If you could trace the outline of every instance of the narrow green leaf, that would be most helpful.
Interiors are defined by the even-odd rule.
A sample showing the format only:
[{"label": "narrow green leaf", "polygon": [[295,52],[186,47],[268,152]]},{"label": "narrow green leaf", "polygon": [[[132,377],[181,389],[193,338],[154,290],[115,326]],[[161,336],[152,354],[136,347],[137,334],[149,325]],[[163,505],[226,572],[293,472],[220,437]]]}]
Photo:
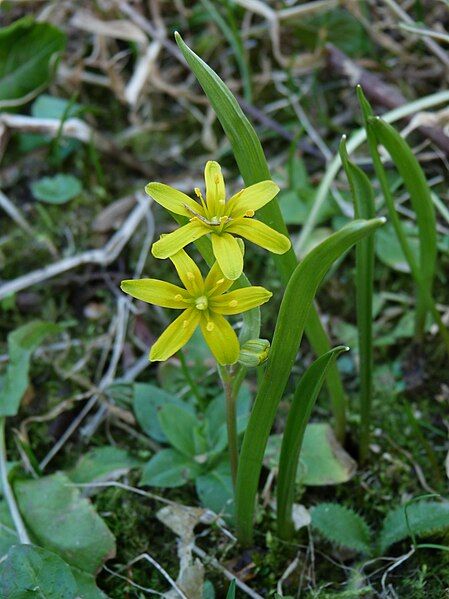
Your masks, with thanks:
[{"label": "narrow green leaf", "polygon": [[[377,117],[368,119],[368,128],[372,130],[377,140],[386,148],[403,180],[409,194],[412,206],[416,216],[416,220],[420,242],[419,263],[420,280],[428,295],[432,296],[433,283],[435,274],[437,250],[436,221],[434,206],[432,201],[429,187],[421,167],[408,144],[393,127]],[[426,314],[429,308],[425,297],[422,297],[417,308],[417,330],[420,335],[424,330]]]},{"label": "narrow green leaf", "polygon": [[292,520],[292,513],[296,476],[302,444],[306,427],[311,415],[312,410],[324,381],[327,369],[340,353],[348,349],[342,345],[331,350],[313,362],[303,375],[295,391],[288,415],[281,448],[277,488],[277,526],[280,537],[284,539],[291,538],[294,528]]},{"label": "narrow green leaf", "polygon": [[[405,257],[412,273],[418,292],[416,314],[416,331],[418,335],[422,335],[425,327],[426,313],[430,310],[437,325],[449,354],[449,334],[436,308],[432,295],[432,287],[435,270],[436,248],[436,237],[435,216],[429,189],[422,170],[408,145],[392,127],[383,121],[374,117],[373,111],[360,86],[356,89],[360,104],[369,147],[376,175],[380,184],[390,219]],[[384,144],[391,156],[409,192],[412,202],[412,206],[416,214],[420,237],[419,260],[417,261],[402,222],[396,210],[394,200],[377,147],[378,143]],[[416,191],[414,187],[413,172],[418,177]],[[422,243],[428,240],[429,248],[424,248]],[[424,263],[424,256],[430,260],[429,264]]]},{"label": "narrow green leaf", "polygon": [[[360,413],[361,417],[359,447],[359,454],[362,462],[367,458],[369,447],[369,433],[372,396],[373,348],[373,330],[372,332],[374,257],[374,236],[370,236],[359,241],[356,247],[356,305],[359,346],[360,394]],[[354,204],[356,218],[370,219],[375,217],[374,194],[369,180],[363,171],[351,162],[346,147],[346,141],[343,137],[340,146],[340,154],[343,166],[349,183]]]},{"label": "narrow green leaf", "polygon": [[[201,2],[217,25],[223,34],[226,40],[232,48],[242,81],[245,100],[248,102],[252,102],[251,80],[248,62],[245,53],[245,49],[242,40],[236,27],[233,27],[234,23],[228,24],[214,4],[211,0],[201,0]],[[230,10],[227,16],[231,16]],[[219,47],[221,47],[220,41],[218,41]]]},{"label": "narrow green leaf", "polygon": [[318,530],[322,536],[335,545],[355,550],[367,554],[371,554],[371,532],[367,524],[364,519],[352,510],[335,503],[324,503],[315,507],[311,510],[312,522],[312,527]]},{"label": "narrow green leaf", "polygon": [[379,545],[381,554],[384,554],[388,549],[393,544],[406,539],[412,536],[423,537],[434,535],[442,534],[449,530],[449,504],[433,501],[418,501],[395,509],[389,512],[384,521],[380,535]]},{"label": "narrow green leaf", "polygon": [[33,352],[47,335],[56,333],[60,331],[60,327],[54,324],[42,321],[34,321],[20,327],[8,335],[8,347],[9,361],[5,376],[0,382],[0,416],[15,416],[19,410],[20,402],[28,386],[29,382],[28,378],[31,356]]},{"label": "narrow green leaf", "polygon": [[[241,174],[247,186],[271,178],[267,162],[261,144],[253,127],[241,109],[237,101],[225,84],[211,68],[186,45],[179,34],[175,33],[177,43],[190,67],[208,98],[232,147],[235,158]],[[328,370],[327,384],[336,420],[337,437],[344,438],[345,428],[345,397],[338,369],[334,366]],[[312,306],[306,326],[306,334],[318,356],[330,350],[330,344],[327,334],[322,325],[315,306]],[[261,220],[274,229],[287,236],[288,232],[276,198],[256,213]],[[297,264],[297,258],[291,248],[286,254],[273,256],[284,285],[286,285]],[[258,334],[243,339],[258,338]]]},{"label": "narrow green leaf", "polygon": [[227,592],[226,599],[235,599],[236,593],[236,584],[235,579],[233,579],[230,584]]},{"label": "narrow green leaf", "polygon": [[251,543],[255,500],[265,447],[276,414],[276,410],[283,393],[296,357],[310,309],[319,285],[334,261],[344,254],[351,246],[383,224],[386,219],[375,219],[370,221],[353,221],[315,247],[296,268],[288,284],[281,304],[271,349],[264,376],[256,398],[244,438],[240,456],[236,492],[236,505],[238,532],[243,543]]}]

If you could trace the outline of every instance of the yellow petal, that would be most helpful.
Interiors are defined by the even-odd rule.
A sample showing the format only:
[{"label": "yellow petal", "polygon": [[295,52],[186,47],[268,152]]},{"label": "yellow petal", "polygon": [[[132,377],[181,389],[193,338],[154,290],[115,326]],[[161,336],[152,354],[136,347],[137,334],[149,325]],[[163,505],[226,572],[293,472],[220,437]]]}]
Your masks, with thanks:
[{"label": "yellow petal", "polygon": [[240,219],[227,227],[227,232],[241,236],[271,252],[278,254],[282,254],[289,250],[291,243],[288,237],[278,232],[261,222],[253,219]]},{"label": "yellow petal", "polygon": [[229,289],[234,283],[234,281],[226,278],[223,273],[219,266],[218,262],[215,262],[206,277],[205,281],[205,285],[204,289],[206,294],[219,295],[223,293]]},{"label": "yellow petal", "polygon": [[249,212],[253,215],[255,211],[262,207],[272,200],[279,193],[279,188],[272,180],[267,180],[255,184],[239,192],[230,199],[227,206],[227,213],[233,218],[237,218],[245,216]]},{"label": "yellow petal", "polygon": [[195,219],[173,232],[162,236],[161,239],[154,243],[152,247],[152,254],[157,258],[166,259],[179,251],[188,244],[195,241],[209,232],[208,227],[203,224],[200,220]]},{"label": "yellow petal", "polygon": [[231,280],[236,280],[242,274],[243,266],[243,257],[241,249],[237,240],[233,236],[226,232],[225,233],[217,234],[212,233],[211,237],[213,252],[216,259],[225,277]]},{"label": "yellow petal", "polygon": [[[150,182],[145,188],[146,193],[154,199],[159,204],[168,210],[177,214],[192,218],[194,211],[204,217],[204,210],[200,204],[182,192],[162,183],[154,182]],[[186,206],[190,209],[189,211]]]},{"label": "yellow petal", "polygon": [[191,299],[185,289],[164,281],[153,279],[139,279],[137,280],[125,280],[121,282],[121,290],[137,299],[159,306],[167,308],[181,309],[185,309],[187,305],[185,301]]},{"label": "yellow petal", "polygon": [[218,363],[224,365],[233,364],[238,360],[240,348],[237,337],[233,329],[229,323],[223,316],[211,312],[203,316],[200,323],[201,329],[206,342],[211,350]]},{"label": "yellow petal", "polygon": [[220,165],[214,161],[207,161],[204,174],[206,186],[206,200],[209,218],[216,216],[220,216],[224,214],[225,198],[225,187]]},{"label": "yellow petal", "polygon": [[152,347],[150,353],[150,361],[163,361],[168,359],[190,340],[201,318],[200,313],[196,308],[189,308],[173,321],[158,339]]},{"label": "yellow petal", "polygon": [[204,283],[203,278],[199,269],[195,262],[192,260],[184,250],[180,250],[180,251],[170,257],[170,258],[174,265],[180,278],[188,292],[192,295],[202,294],[204,291]]},{"label": "yellow petal", "polygon": [[235,290],[220,296],[210,298],[209,303],[211,311],[225,315],[233,315],[241,313],[266,303],[271,297],[272,293],[264,288],[259,286],[254,286]]}]

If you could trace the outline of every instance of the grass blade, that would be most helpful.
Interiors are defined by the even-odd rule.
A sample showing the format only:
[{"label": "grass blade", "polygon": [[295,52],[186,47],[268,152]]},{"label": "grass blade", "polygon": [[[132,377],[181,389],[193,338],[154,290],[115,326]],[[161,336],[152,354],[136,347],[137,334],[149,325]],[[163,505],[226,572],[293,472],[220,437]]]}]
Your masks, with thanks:
[{"label": "grass blade", "polygon": [[[373,347],[372,317],[373,303],[374,244],[374,237],[370,236],[361,240],[356,247],[356,305],[359,348],[360,394],[360,416],[359,457],[362,462],[366,460],[369,447],[369,432],[372,397]],[[362,170],[350,161],[346,147],[346,139],[343,137],[340,147],[340,154],[342,162],[350,187],[353,199],[356,218],[372,219],[375,215],[374,195],[372,187],[368,178]]]},{"label": "grass blade", "polygon": [[340,353],[350,348],[339,346],[319,357],[306,371],[301,378],[294,395],[290,408],[283,437],[279,462],[279,470],[277,488],[277,525],[279,536],[286,540],[290,539],[294,530],[292,518],[292,512],[297,468],[305,430],[315,403],[325,378],[326,371]]},{"label": "grass blade", "polygon": [[[250,122],[244,114],[237,101],[225,84],[212,69],[185,44],[180,35],[176,33],[175,38],[188,64],[207,96],[216,114],[231,145],[238,166],[246,185],[250,185],[271,178],[267,162],[260,142]],[[339,439],[343,439],[345,428],[345,411],[346,401],[338,369],[334,366],[328,371],[327,384],[336,422],[336,434]],[[330,350],[330,343],[314,305],[310,311],[309,320],[306,326],[306,334],[316,354],[320,355]],[[273,200],[259,211],[260,219],[271,227],[287,236],[289,235],[277,201]],[[282,282],[286,285],[298,262],[294,252],[291,248],[286,254],[273,256],[280,274]]]},{"label": "grass blade", "polygon": [[239,463],[236,492],[236,518],[238,531],[241,541],[248,545],[252,540],[255,500],[264,452],[279,402],[283,393],[296,357],[310,309],[319,285],[333,263],[353,245],[383,224],[386,219],[374,219],[369,221],[354,221],[329,237],[309,252],[295,270],[288,284],[281,304],[271,349],[264,376],[258,391],[243,441]]}]

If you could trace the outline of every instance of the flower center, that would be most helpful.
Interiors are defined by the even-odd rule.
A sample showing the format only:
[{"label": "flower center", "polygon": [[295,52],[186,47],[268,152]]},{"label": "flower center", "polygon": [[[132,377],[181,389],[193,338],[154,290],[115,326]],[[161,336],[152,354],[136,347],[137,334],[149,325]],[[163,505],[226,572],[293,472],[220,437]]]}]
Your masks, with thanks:
[{"label": "flower center", "polygon": [[203,311],[207,309],[208,307],[208,298],[205,296],[201,296],[195,299],[195,305],[197,309]]}]

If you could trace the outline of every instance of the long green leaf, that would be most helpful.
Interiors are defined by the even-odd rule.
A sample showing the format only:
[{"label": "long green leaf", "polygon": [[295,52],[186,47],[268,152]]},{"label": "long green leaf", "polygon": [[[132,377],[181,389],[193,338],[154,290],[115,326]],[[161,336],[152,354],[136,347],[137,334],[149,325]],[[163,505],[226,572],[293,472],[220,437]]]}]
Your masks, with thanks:
[{"label": "long green leaf", "polygon": [[271,349],[264,376],[256,398],[244,438],[240,456],[236,492],[236,518],[239,535],[242,542],[248,544],[252,539],[255,500],[264,452],[279,402],[282,396],[294,363],[314,297],[322,280],[333,263],[353,245],[382,225],[386,219],[375,219],[368,221],[353,221],[315,247],[296,268],[288,284],[281,304]]},{"label": "long green leaf", "polygon": [[[432,295],[432,287],[435,270],[436,249],[435,244],[436,235],[435,216],[427,184],[422,170],[408,145],[393,128],[384,121],[374,118],[373,111],[360,86],[357,86],[357,94],[361,109],[369,147],[376,175],[380,184],[391,222],[414,279],[417,289],[417,307],[416,330],[418,335],[423,335],[427,311],[430,311],[437,325],[449,355],[449,333],[441,318]],[[420,232],[420,256],[418,265],[408,241],[406,233],[396,208],[393,197],[381,159],[377,148],[378,142],[384,144],[384,140],[388,145],[387,150],[393,152],[392,156],[410,194],[414,211],[418,208],[417,221]],[[414,179],[412,172],[418,177],[416,191],[414,187]],[[432,262],[428,266],[425,262],[424,256]],[[429,249],[424,248],[427,239],[429,244]],[[388,131],[385,135],[386,129],[383,125],[387,125]],[[378,139],[379,133],[383,140]],[[434,230],[430,231],[429,224]]]},{"label": "long green leaf", "polygon": [[[373,346],[372,318],[373,300],[374,246],[374,236],[369,236],[360,241],[356,247],[356,303],[359,346],[360,394],[360,413],[361,417],[359,447],[359,455],[362,462],[367,458],[369,444],[369,433],[372,396]],[[340,154],[342,162],[350,187],[353,199],[356,218],[370,219],[375,217],[374,193],[368,178],[362,170],[350,161],[346,147],[345,138],[343,138],[340,147]]]},{"label": "long green leaf", "polygon": [[[186,45],[179,34],[175,33],[176,41],[186,60],[208,98],[232,147],[236,161],[246,186],[271,178],[268,165],[260,142],[252,125],[241,109],[237,101],[225,84],[211,68]],[[338,369],[334,366],[328,371],[327,384],[336,421],[336,433],[340,439],[344,436],[345,426],[345,397]],[[310,310],[309,319],[306,325],[306,334],[315,352],[320,355],[330,350],[330,343],[315,307]],[[268,225],[287,236],[288,232],[276,198],[257,212],[258,217]],[[286,254],[273,256],[284,285],[286,285],[297,264],[297,260],[292,248]]]},{"label": "long green leaf", "polygon": [[[431,296],[435,274],[437,250],[436,221],[435,212],[428,184],[421,167],[408,144],[392,126],[377,117],[369,119],[368,124],[379,142],[387,149],[409,193],[412,206],[415,213],[419,239],[419,269],[422,283],[425,287],[427,294]],[[425,320],[429,305],[423,296],[418,303],[417,314],[417,327],[418,333],[423,333],[425,326]]]},{"label": "long green leaf", "polygon": [[296,389],[289,411],[283,436],[279,464],[279,470],[277,488],[277,524],[279,536],[286,540],[290,539],[294,530],[292,519],[292,510],[297,469],[304,435],[312,410],[324,381],[327,369],[335,360],[340,353],[350,348],[340,346],[331,350],[313,362],[303,375]]}]

